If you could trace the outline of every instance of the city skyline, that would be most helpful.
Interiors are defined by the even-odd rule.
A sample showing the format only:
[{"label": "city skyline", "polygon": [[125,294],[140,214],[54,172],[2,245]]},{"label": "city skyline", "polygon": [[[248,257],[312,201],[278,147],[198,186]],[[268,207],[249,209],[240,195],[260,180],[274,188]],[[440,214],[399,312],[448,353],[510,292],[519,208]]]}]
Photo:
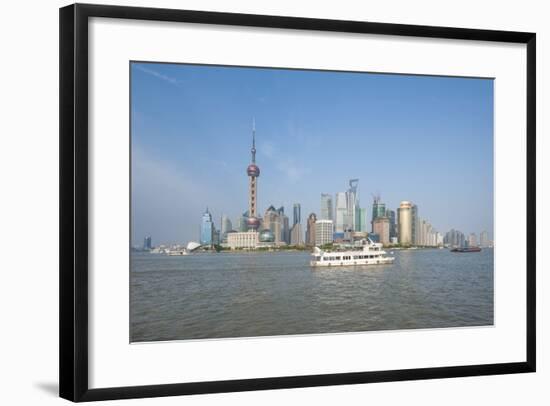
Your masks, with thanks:
[{"label": "city skyline", "polygon": [[[204,208],[208,205],[217,229],[224,214],[234,222],[248,207],[245,165],[250,159],[250,113],[228,105],[231,114],[221,114],[224,130],[216,133],[215,120],[204,120],[221,98],[232,96],[235,105],[251,104],[256,120],[258,164],[262,169],[257,212],[262,215],[269,206],[284,206],[288,214],[296,202],[306,218],[311,213],[321,216],[321,193],[330,194],[337,209],[337,193],[346,191],[349,179],[360,179],[357,197],[361,208],[367,208],[366,225],[370,226],[371,194],[380,193],[387,209],[396,210],[402,200],[412,201],[420,207],[419,218],[428,219],[440,233],[456,228],[467,234],[487,230],[492,237],[492,80],[370,74],[149,64],[132,65],[132,242],[137,245],[146,236],[165,243],[197,240]],[[370,95],[359,96],[353,84],[366,82],[368,90],[380,93],[382,105],[394,103],[394,116],[409,117],[406,134],[416,134],[414,139],[422,148],[410,148],[412,143],[397,130],[395,120],[386,122],[388,130],[371,113],[372,123],[357,117],[358,99],[363,101],[363,107],[377,108]],[[292,83],[300,103],[308,101],[321,110],[339,110],[334,120],[341,124],[341,130],[322,131],[312,119],[311,106],[298,105],[294,110],[287,108],[279,88],[288,89]],[[355,115],[353,123],[343,120],[352,114],[343,107],[328,101],[315,101],[312,96],[321,77],[329,94],[338,96]],[[416,86],[428,93],[416,98],[414,108],[400,99],[412,100],[411,88]],[[460,124],[462,132],[442,127],[438,114],[445,113],[450,124]],[[418,132],[434,121],[439,124],[423,135]],[[430,119],[417,116],[426,113],[430,106],[436,115]],[[241,98],[234,87],[245,84]],[[210,97],[196,98],[202,88]],[[445,103],[439,100],[445,91],[450,92]],[[273,108],[273,118],[268,115],[266,104]],[[405,85],[405,92],[397,92],[398,85]],[[431,171],[424,161],[437,165]],[[427,139],[436,146],[419,142]],[[437,130],[446,133],[437,139]],[[426,184],[433,185],[435,190],[426,189]],[[425,103],[419,108],[417,98]],[[469,118],[467,126],[460,119]]]}]

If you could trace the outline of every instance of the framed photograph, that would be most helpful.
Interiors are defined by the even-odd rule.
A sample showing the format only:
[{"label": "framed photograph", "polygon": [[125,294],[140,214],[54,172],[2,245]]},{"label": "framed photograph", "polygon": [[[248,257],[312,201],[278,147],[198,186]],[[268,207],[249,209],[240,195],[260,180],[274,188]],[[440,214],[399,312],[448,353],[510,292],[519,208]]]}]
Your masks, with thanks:
[{"label": "framed photograph", "polygon": [[60,9],[60,396],[73,401],[85,401],[531,372],[535,372],[535,33],[530,33],[242,14],[77,4]]}]

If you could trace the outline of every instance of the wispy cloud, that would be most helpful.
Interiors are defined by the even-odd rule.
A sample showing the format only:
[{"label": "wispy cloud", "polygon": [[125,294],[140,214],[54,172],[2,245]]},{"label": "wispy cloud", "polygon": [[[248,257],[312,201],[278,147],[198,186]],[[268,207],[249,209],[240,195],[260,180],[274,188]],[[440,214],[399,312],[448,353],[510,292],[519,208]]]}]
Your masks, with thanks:
[{"label": "wispy cloud", "polygon": [[274,163],[277,170],[284,174],[288,182],[292,183],[296,183],[302,180],[305,176],[311,172],[310,169],[298,163],[298,161],[291,156],[288,156],[282,153],[276,145],[268,141],[265,141],[261,143],[259,150],[261,154]]},{"label": "wispy cloud", "polygon": [[143,72],[162,80],[174,85],[179,86],[183,83],[182,82],[173,77],[163,74],[155,70],[148,68],[145,67],[141,65],[135,65],[135,68]]}]

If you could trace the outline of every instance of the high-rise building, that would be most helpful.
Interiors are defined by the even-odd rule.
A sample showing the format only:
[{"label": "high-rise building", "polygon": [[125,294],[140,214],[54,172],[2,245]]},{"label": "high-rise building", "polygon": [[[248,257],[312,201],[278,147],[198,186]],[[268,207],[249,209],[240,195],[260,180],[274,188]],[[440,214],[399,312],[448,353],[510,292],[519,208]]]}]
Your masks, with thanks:
[{"label": "high-rise building", "polygon": [[221,223],[220,228],[221,240],[226,239],[227,233],[232,230],[232,225],[231,221],[227,215],[223,214],[221,218]]},{"label": "high-rise building", "polygon": [[271,230],[275,238],[275,243],[279,244],[283,241],[282,236],[282,223],[279,212],[275,207],[271,205],[265,212],[263,219],[263,228]]},{"label": "high-rise building", "polygon": [[321,202],[320,219],[327,220],[333,220],[333,209],[334,211],[332,196],[331,194],[327,194],[323,193],[322,195],[321,193]]},{"label": "high-rise building", "polygon": [[447,232],[443,240],[444,244],[445,244],[451,247],[463,247],[465,244],[465,237],[463,233],[457,230],[453,229],[452,229],[448,232]]},{"label": "high-rise building", "polygon": [[398,240],[400,244],[405,246],[413,244],[412,235],[412,204],[407,201],[402,201],[397,211],[398,221]]},{"label": "high-rise building", "polygon": [[385,204],[380,201],[381,199],[379,195],[375,195],[373,200],[372,211],[371,227],[371,231],[374,232],[374,222],[377,218],[382,217],[386,217],[386,211]]},{"label": "high-rise building", "polygon": [[256,164],[255,132],[255,122],[253,121],[252,135],[251,162],[247,168],[247,174],[249,178],[249,216],[247,219],[247,224],[248,230],[257,231],[260,226],[260,221],[257,215],[257,202],[258,192],[257,190],[258,184],[257,180],[260,175],[260,168]]},{"label": "high-rise building", "polygon": [[301,223],[297,223],[293,225],[293,226],[290,233],[291,235],[290,240],[290,244],[295,246],[299,246],[304,245],[304,241]]},{"label": "high-rise building", "polygon": [[310,246],[314,246],[315,244],[316,233],[315,230],[315,224],[317,220],[316,214],[314,213],[310,213],[307,220],[306,237],[306,245]]},{"label": "high-rise building", "polygon": [[412,222],[411,220],[412,228],[412,244],[418,245],[419,241],[419,232],[418,232],[420,225],[419,223],[420,221],[418,214],[418,207],[416,204],[412,204],[411,209]]},{"label": "high-rise building", "polygon": [[336,223],[335,224],[335,233],[344,233],[347,217],[346,192],[338,192],[336,195],[335,219]]},{"label": "high-rise building", "polygon": [[359,179],[349,179],[349,188],[346,193],[346,216],[344,222],[344,231],[354,231],[356,223],[356,211],[359,206],[358,191],[357,193]]},{"label": "high-rise building", "polygon": [[212,220],[212,216],[207,207],[205,212],[202,217],[201,228],[201,234],[200,241],[202,245],[213,245],[214,229],[214,225]]},{"label": "high-rise building", "polygon": [[380,243],[385,244],[389,244],[390,240],[390,223],[388,217],[377,217],[373,222],[373,233],[378,235]]},{"label": "high-rise building", "polygon": [[281,235],[280,239],[281,241],[287,243],[285,244],[290,244],[290,229],[289,220],[288,216],[285,215],[283,206],[281,206],[277,211],[281,224]]},{"label": "high-rise building", "polygon": [[293,225],[298,224],[296,223],[301,223],[301,206],[299,203],[295,203],[293,206]]},{"label": "high-rise building", "polygon": [[442,238],[441,234],[436,231],[430,223],[426,220],[418,219],[417,236],[417,241],[416,245],[425,246],[431,246],[429,247],[437,246],[442,244]]},{"label": "high-rise building", "polygon": [[480,246],[483,247],[489,247],[489,245],[488,232],[484,230],[480,234]]},{"label": "high-rise building", "polygon": [[315,223],[315,246],[322,246],[333,242],[333,224],[331,220],[317,220]]},{"label": "high-rise building", "polygon": [[477,237],[475,233],[470,233],[468,239],[468,244],[470,247],[474,247],[478,245],[477,242]]},{"label": "high-rise building", "polygon": [[388,217],[390,225],[390,239],[396,237],[397,237],[397,229],[396,218],[396,214],[394,210],[387,209],[386,211],[386,215],[384,216]]},{"label": "high-rise building", "polygon": [[354,231],[359,232],[367,232],[366,223],[366,219],[367,209],[357,206],[356,208],[355,225]]},{"label": "high-rise building", "polygon": [[151,236],[148,236],[144,238],[144,242],[143,247],[144,250],[151,250],[152,248],[152,240]]}]

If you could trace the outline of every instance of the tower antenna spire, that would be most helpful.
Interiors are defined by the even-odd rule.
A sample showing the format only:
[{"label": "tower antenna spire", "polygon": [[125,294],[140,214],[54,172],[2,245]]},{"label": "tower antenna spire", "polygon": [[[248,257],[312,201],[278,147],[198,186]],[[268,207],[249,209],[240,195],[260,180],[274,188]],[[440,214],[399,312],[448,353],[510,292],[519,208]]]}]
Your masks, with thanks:
[{"label": "tower antenna spire", "polygon": [[252,147],[251,151],[252,155],[252,163],[255,163],[256,148],[255,147],[255,134],[256,130],[255,123],[255,119],[253,116],[252,127],[252,133],[253,137],[252,142]]}]

